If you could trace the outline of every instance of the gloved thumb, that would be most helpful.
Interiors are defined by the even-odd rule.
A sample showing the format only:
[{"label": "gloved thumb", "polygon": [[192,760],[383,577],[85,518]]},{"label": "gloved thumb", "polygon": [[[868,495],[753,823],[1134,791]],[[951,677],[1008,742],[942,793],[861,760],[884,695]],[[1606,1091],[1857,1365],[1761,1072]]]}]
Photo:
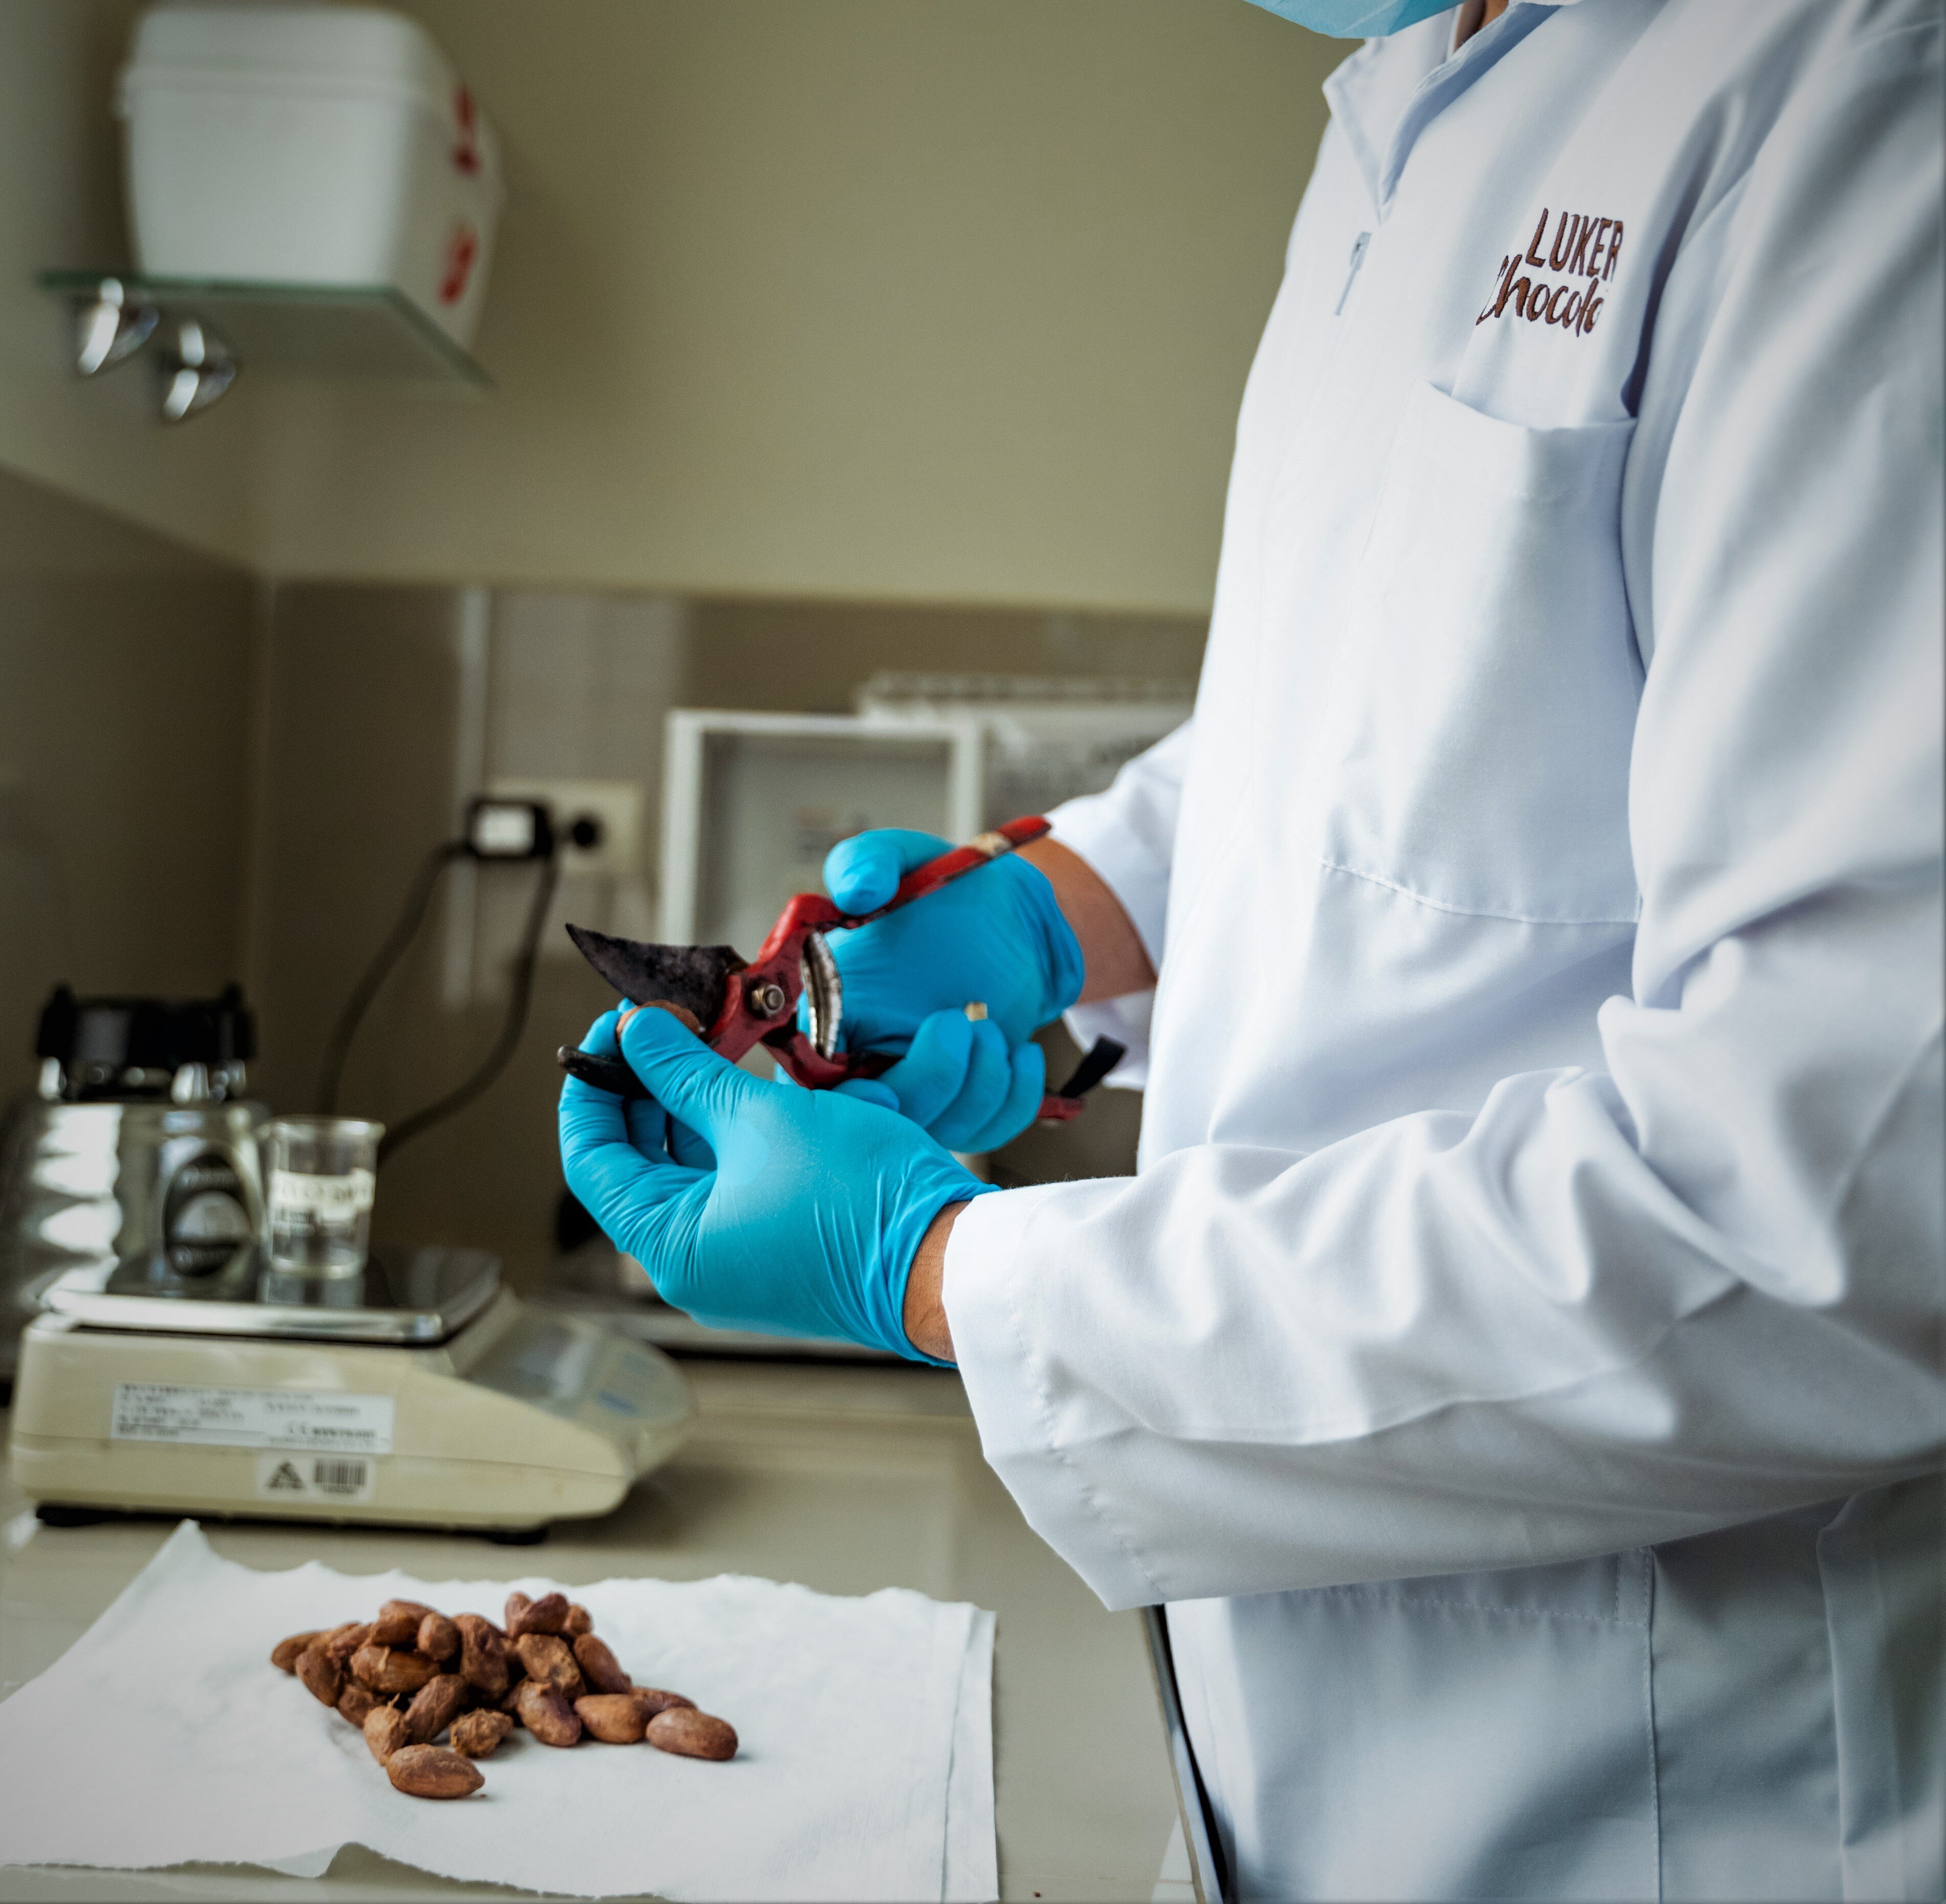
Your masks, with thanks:
[{"label": "gloved thumb", "polygon": [[854,915],[873,911],[889,901],[904,875],[952,848],[952,842],[914,829],[873,829],[839,842],[827,855],[823,869],[825,884],[834,901],[845,911]]},{"label": "gloved thumb", "polygon": [[669,1011],[646,1007],[629,1015],[619,1032],[622,1055],[654,1098],[670,1114],[702,1135],[716,1149],[718,1127],[741,1108],[760,1083],[713,1050]]}]

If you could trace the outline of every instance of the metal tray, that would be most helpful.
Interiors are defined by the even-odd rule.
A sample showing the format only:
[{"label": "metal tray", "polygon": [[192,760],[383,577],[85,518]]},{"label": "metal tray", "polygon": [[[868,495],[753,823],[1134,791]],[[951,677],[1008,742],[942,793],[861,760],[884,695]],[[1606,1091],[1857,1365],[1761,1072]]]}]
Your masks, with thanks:
[{"label": "metal tray", "polygon": [[215,1275],[194,1278],[176,1275],[157,1260],[143,1260],[84,1266],[65,1272],[42,1294],[44,1307],[88,1326],[107,1329],[425,1346],[449,1339],[484,1309],[500,1286],[500,1261],[486,1251],[428,1246],[415,1250],[375,1249],[359,1275],[326,1281],[274,1272],[254,1250]]}]

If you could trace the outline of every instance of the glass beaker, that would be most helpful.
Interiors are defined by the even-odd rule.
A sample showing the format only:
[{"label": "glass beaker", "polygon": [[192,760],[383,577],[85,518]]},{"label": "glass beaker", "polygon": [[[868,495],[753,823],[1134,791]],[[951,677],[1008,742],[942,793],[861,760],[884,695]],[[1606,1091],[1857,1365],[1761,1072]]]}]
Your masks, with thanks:
[{"label": "glass beaker", "polygon": [[272,1271],[315,1278],[354,1275],[363,1269],[367,1254],[378,1142],[385,1127],[376,1122],[325,1116],[296,1116],[275,1119],[267,1132],[268,1258]]}]

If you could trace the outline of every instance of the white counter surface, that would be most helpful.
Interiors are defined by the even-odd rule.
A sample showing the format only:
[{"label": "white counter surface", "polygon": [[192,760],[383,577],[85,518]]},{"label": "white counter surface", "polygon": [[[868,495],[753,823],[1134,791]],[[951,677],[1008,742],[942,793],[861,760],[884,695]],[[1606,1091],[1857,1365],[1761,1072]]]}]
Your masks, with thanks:
[{"label": "white counter surface", "polygon": [[[1108,1614],[1030,1530],[984,1464],[956,1377],[920,1369],[822,1368],[692,1361],[684,1365],[698,1401],[699,1426],[685,1448],[604,1520],[562,1525],[541,1547],[502,1547],[465,1535],[208,1522],[211,1543],[225,1556],[262,1569],[288,1568],[310,1557],[354,1574],[398,1566],[423,1576],[514,1577],[539,1571],[570,1585],[630,1572],[681,1579],[734,1572],[799,1581],[823,1592],[851,1594],[897,1584],[996,1611],[995,1775],[1002,1894],[1012,1899],[1148,1899],[1175,1814],[1160,1720],[1136,1616]],[[157,1550],[171,1523],[119,1521],[80,1528],[38,1528],[17,1548],[25,1503],[0,1477],[0,1694],[41,1672],[77,1639]],[[153,1872],[0,1868],[0,1904],[14,1899],[256,1899],[338,1900],[528,1895],[447,1882],[350,1847],[320,1880],[297,1880],[244,1867],[191,1866]]]}]

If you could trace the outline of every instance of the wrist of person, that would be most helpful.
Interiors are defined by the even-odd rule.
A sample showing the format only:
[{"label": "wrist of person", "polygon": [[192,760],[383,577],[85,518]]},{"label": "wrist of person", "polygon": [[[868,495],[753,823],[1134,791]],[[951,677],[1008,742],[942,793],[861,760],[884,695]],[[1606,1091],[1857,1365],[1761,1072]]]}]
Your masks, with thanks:
[{"label": "wrist of person", "polygon": [[943,1281],[947,1243],[953,1226],[972,1201],[970,1197],[947,1204],[935,1214],[919,1242],[909,1268],[903,1300],[903,1321],[907,1338],[919,1355],[949,1366],[955,1362],[954,1349],[943,1303]]}]

